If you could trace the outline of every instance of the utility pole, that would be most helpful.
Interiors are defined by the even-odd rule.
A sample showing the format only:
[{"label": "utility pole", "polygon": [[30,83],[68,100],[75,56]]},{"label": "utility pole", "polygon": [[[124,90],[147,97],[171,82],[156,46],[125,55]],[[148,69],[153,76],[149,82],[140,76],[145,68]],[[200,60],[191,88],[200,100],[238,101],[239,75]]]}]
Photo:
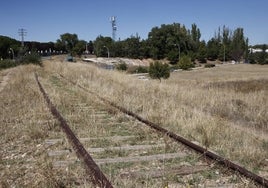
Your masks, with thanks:
[{"label": "utility pole", "polygon": [[19,37],[20,35],[21,37],[21,46],[24,47],[24,37],[25,37],[27,33],[25,29],[22,28],[18,30]]}]

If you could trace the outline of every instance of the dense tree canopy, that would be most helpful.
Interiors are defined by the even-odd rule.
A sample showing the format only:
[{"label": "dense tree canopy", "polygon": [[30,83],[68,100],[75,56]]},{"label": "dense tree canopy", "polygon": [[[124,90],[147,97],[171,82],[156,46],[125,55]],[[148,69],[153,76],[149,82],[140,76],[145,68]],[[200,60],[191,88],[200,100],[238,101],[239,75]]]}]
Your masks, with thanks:
[{"label": "dense tree canopy", "polygon": [[[42,52],[42,55],[49,55],[48,52],[54,54],[67,52],[74,55],[80,55],[88,50],[89,53],[94,53],[96,56],[107,57],[109,53],[109,57],[147,58],[152,58],[157,60],[161,59],[165,59],[169,60],[171,64],[176,64],[179,62],[180,58],[186,55],[191,58],[191,61],[197,60],[202,63],[204,63],[208,60],[216,60],[225,61],[236,60],[234,61],[249,60],[253,63],[257,63],[266,62],[267,54],[264,50],[262,55],[249,54],[248,39],[244,36],[244,32],[243,28],[236,28],[234,31],[225,26],[221,28],[219,26],[218,30],[212,38],[207,41],[201,41],[201,32],[196,24],[192,24],[190,29],[179,23],[175,23],[171,24],[163,24],[159,27],[153,27],[149,33],[147,39],[141,39],[138,34],[130,36],[130,37],[124,40],[115,41],[110,37],[99,36],[93,41],[87,42],[83,40],[79,40],[77,34],[66,33],[59,36],[61,37],[55,43],[51,42],[46,43],[34,42],[25,42],[25,45],[28,51],[38,51],[38,53]],[[11,47],[17,55],[20,45],[19,41],[2,36],[0,36],[0,58],[11,58],[10,49]],[[263,47],[267,50],[267,46]],[[259,46],[261,49],[263,46]]]},{"label": "dense tree canopy", "polygon": [[[16,56],[17,52],[18,53],[20,45],[20,42],[19,42],[14,39],[8,38],[10,37],[0,36],[0,60],[1,58],[4,59],[9,58],[11,59],[13,54],[12,53],[14,52]],[[13,52],[12,51],[13,49]]]}]

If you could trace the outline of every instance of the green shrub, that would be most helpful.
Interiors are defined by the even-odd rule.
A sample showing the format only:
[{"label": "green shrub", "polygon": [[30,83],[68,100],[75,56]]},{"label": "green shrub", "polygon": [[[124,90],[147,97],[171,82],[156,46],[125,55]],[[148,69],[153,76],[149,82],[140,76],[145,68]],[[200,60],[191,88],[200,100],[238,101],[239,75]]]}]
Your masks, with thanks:
[{"label": "green shrub", "polygon": [[139,65],[136,71],[138,73],[148,73],[149,69],[148,67],[140,66]]},{"label": "green shrub", "polygon": [[149,68],[145,66],[129,66],[127,70],[127,72],[131,74],[134,74],[137,73],[135,74],[140,73],[148,73],[148,70]]},{"label": "green shrub", "polygon": [[122,63],[120,63],[116,65],[116,69],[122,71],[126,71],[128,67],[126,63],[124,62]]},{"label": "green shrub", "polygon": [[157,61],[153,63],[150,63],[149,70],[149,76],[153,79],[159,79],[160,83],[161,82],[161,78],[168,79],[170,75],[170,71],[169,66],[168,64],[162,63],[158,61]]},{"label": "green shrub", "polygon": [[194,67],[194,64],[192,62],[190,57],[186,56],[182,56],[180,59],[180,60],[178,64],[179,68],[185,70],[189,70],[189,69]]},{"label": "green shrub", "polygon": [[14,60],[7,59],[3,60],[0,61],[0,70],[3,69],[5,69],[17,66],[23,64],[36,64],[41,66],[42,65],[41,58],[37,53],[31,53],[33,54],[29,54],[22,56],[21,55],[18,59]]},{"label": "green shrub", "polygon": [[149,69],[148,67],[140,66],[136,69],[136,73],[148,73]]},{"label": "green shrub", "polygon": [[1,60],[0,63],[0,70],[3,69],[9,68],[13,67],[17,65],[15,61],[14,60],[6,59],[5,60]]},{"label": "green shrub", "polygon": [[210,68],[215,67],[215,64],[205,64],[205,68]]},{"label": "green shrub", "polygon": [[41,59],[40,55],[39,55],[36,53],[30,53],[32,54],[28,54],[24,56],[21,57],[19,61],[20,61],[20,64],[34,64],[41,65]]}]

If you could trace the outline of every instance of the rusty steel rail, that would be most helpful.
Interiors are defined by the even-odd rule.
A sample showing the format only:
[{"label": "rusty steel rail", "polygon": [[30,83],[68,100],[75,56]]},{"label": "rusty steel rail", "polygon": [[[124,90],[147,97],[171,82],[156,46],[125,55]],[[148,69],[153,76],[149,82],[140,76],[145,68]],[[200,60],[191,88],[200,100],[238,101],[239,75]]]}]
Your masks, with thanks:
[{"label": "rusty steel rail", "polygon": [[35,72],[35,78],[36,80],[40,90],[52,114],[60,123],[60,125],[62,129],[65,133],[67,137],[69,142],[70,142],[74,149],[78,158],[84,163],[86,171],[90,177],[91,180],[93,184],[102,188],[111,188],[113,187],[109,181],[105,176],[89,154],[83,146],[82,144],[70,128],[66,121],[50,100],[48,95],[45,91],[40,82],[38,78],[38,76]]},{"label": "rusty steel rail", "polygon": [[173,133],[173,132],[169,131],[166,129],[157,124],[145,119],[121,106],[117,105],[116,103],[112,102],[107,99],[102,97],[96,93],[91,91],[88,89],[84,87],[79,84],[77,84],[73,81],[66,78],[62,75],[60,74],[61,77],[85,91],[91,94],[96,96],[102,101],[116,108],[120,111],[128,115],[133,117],[139,121],[160,132],[166,135],[176,141],[181,143],[198,152],[202,154],[206,157],[216,161],[220,164],[228,168],[240,173],[242,175],[252,180],[262,186],[267,187],[268,187],[268,180],[256,174],[237,164],[219,155],[208,150],[207,149],[192,142],[183,137]]}]

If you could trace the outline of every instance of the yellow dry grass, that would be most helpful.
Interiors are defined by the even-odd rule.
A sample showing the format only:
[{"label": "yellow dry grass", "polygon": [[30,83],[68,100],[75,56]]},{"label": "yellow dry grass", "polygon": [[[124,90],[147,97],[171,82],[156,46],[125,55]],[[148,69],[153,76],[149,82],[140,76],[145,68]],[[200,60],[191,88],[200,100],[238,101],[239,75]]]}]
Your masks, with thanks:
[{"label": "yellow dry grass", "polygon": [[90,65],[77,63],[71,64],[47,63],[45,67],[47,71],[53,70],[54,73],[59,73],[86,87],[104,97],[119,104],[120,105],[129,109],[152,121],[160,124],[164,127],[191,140],[196,141],[206,147],[215,151],[232,160],[237,161],[250,169],[267,170],[268,146],[268,94],[267,84],[268,82],[268,67],[255,65],[232,65],[217,67],[213,69],[202,69],[194,71],[180,72],[173,73],[169,79],[161,82],[155,80],[143,81],[122,72],[102,70]]},{"label": "yellow dry grass", "polygon": [[[56,187],[61,185],[62,177],[76,177],[75,172],[59,172],[52,170],[51,164],[47,158],[45,148],[43,148],[44,139],[50,136],[49,130],[55,129],[55,121],[46,121],[53,119],[50,114],[34,79],[34,72],[38,72],[40,79],[55,104],[63,110],[65,106],[71,105],[73,99],[61,96],[58,89],[50,86],[52,77],[61,74],[67,78],[112,101],[170,130],[221,154],[227,158],[237,162],[261,175],[268,177],[268,87],[268,67],[255,65],[234,65],[222,66],[211,69],[201,69],[193,71],[179,72],[172,73],[170,78],[161,82],[154,80],[145,81],[121,72],[104,70],[85,63],[66,63],[59,60],[45,61],[43,68],[30,65],[18,67],[12,70],[12,76],[0,94],[1,117],[1,150],[0,154],[1,186],[40,187]],[[76,96],[80,101],[86,96]],[[2,71],[0,76],[6,75]],[[96,128],[95,132],[101,131]]]}]

